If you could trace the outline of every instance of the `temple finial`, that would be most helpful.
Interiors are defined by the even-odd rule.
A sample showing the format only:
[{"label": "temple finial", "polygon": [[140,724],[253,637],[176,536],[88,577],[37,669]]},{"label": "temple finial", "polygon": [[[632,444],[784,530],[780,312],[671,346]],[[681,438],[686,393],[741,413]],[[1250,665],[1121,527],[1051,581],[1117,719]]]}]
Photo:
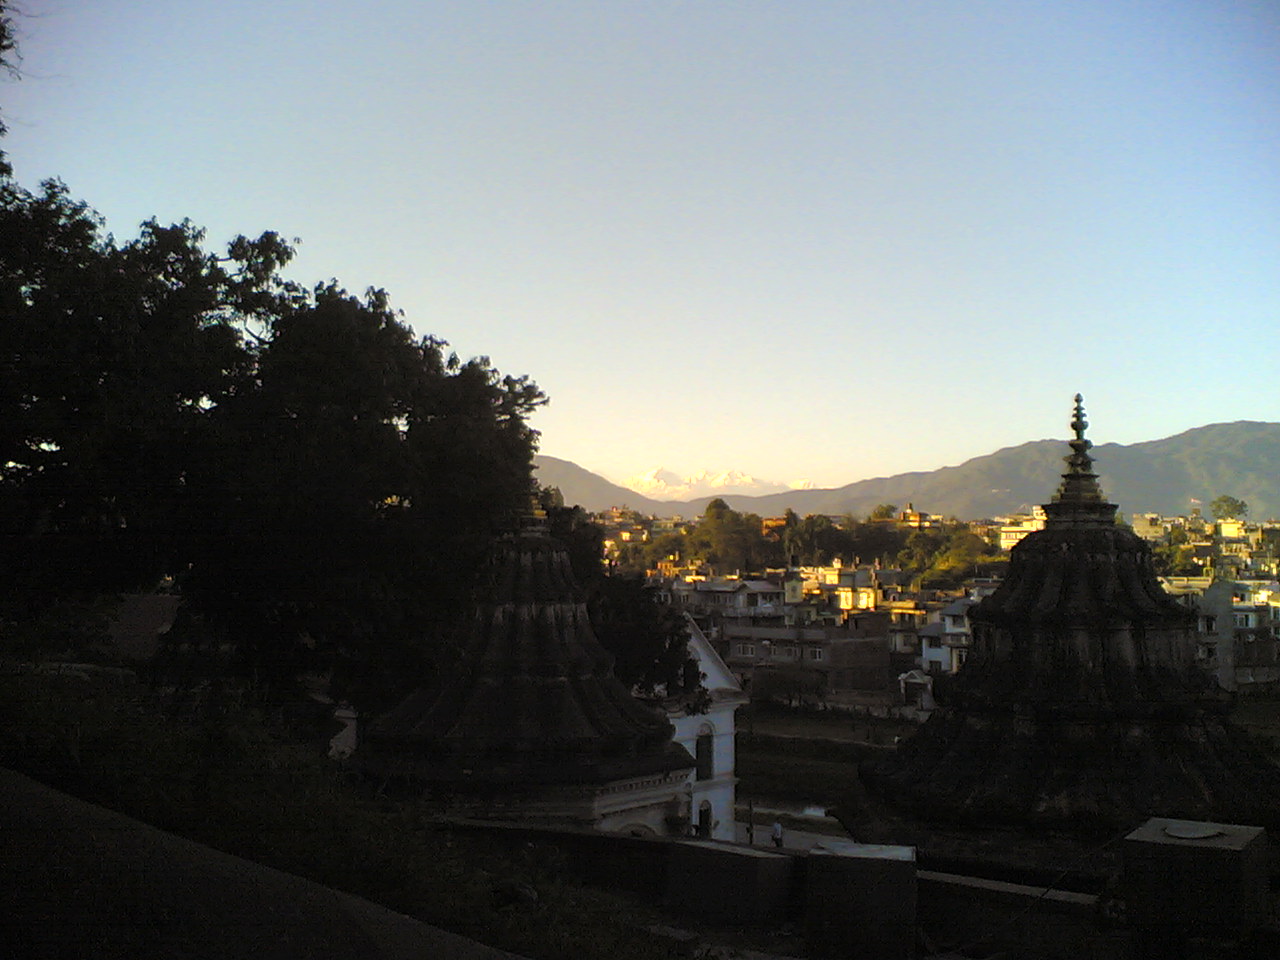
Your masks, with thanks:
[{"label": "temple finial", "polygon": [[1088,426],[1088,422],[1085,418],[1082,395],[1078,393],[1074,397],[1075,403],[1074,417],[1071,425],[1076,435],[1076,438],[1079,442],[1085,440],[1084,433]]},{"label": "temple finial", "polygon": [[1085,437],[1085,431],[1088,425],[1085,415],[1082,395],[1078,393],[1074,397],[1075,405],[1071,426],[1075,434],[1075,439],[1068,442],[1073,452],[1066,460],[1070,469],[1068,475],[1082,476],[1091,475],[1090,467],[1093,461],[1088,455],[1088,450],[1092,447],[1092,443]]},{"label": "temple finial", "polygon": [[1053,522],[1113,522],[1115,506],[1106,502],[1092,469],[1093,461],[1088,452],[1093,444],[1084,436],[1088,425],[1085,415],[1082,394],[1076,394],[1071,426],[1075,437],[1068,442],[1072,452],[1065,459],[1068,469],[1051,503],[1044,506]]}]

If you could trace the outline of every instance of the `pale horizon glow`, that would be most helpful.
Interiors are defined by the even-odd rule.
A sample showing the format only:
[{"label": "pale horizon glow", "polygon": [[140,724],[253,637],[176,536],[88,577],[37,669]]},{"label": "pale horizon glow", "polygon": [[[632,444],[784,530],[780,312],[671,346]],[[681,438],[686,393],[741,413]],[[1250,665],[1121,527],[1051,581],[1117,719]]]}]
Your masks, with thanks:
[{"label": "pale horizon glow", "polygon": [[149,216],[204,225],[211,245],[270,229],[302,240],[289,276],[309,284],[335,277],[353,291],[383,286],[418,333],[443,337],[463,356],[486,354],[503,373],[530,375],[552,399],[534,418],[544,452],[620,482],[663,466],[680,476],[734,470],[776,483],[803,476],[818,488],[949,465],[1031,440],[1067,436],[1073,394],[1084,393],[1094,443],[1139,443],[1219,421],[1280,419],[1280,6],[1263,0],[930,0],[701,0],[545,0],[541,3],[284,0],[207,4],[104,0],[48,6],[17,20],[24,77],[3,82],[4,148],[24,185],[59,176],[126,238]]}]

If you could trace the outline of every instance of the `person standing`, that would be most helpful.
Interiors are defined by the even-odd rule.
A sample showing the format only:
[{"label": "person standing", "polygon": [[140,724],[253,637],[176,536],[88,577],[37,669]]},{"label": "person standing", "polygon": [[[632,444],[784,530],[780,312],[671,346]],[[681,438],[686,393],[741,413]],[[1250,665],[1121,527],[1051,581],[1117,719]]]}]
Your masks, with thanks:
[{"label": "person standing", "polygon": [[780,849],[783,845],[783,828],[779,820],[775,820],[772,827],[772,831],[771,835],[774,846]]}]

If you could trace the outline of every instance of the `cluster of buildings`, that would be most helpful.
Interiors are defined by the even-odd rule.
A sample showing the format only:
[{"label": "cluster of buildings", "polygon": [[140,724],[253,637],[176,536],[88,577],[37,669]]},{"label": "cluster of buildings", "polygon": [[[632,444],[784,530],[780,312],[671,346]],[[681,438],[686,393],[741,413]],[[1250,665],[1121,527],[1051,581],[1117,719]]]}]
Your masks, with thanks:
[{"label": "cluster of buildings", "polygon": [[[1280,521],[1251,522],[1237,518],[1213,519],[1204,516],[1198,507],[1186,515],[1166,516],[1156,513],[1139,513],[1127,519],[1134,532],[1155,547],[1177,548],[1183,565],[1194,565],[1200,575],[1214,575],[1231,579],[1280,575]],[[677,517],[662,518],[644,515],[624,507],[615,507],[591,517],[604,531],[604,546],[607,558],[616,559],[627,545],[648,543],[664,535],[685,533],[698,522]],[[1029,513],[964,522],[970,531],[1006,553],[1029,534],[1044,529],[1047,516],[1042,506],[1034,506]],[[944,519],[910,505],[882,521],[907,529],[927,529],[940,526]],[[698,573],[703,567],[695,558],[687,563],[679,561],[660,563],[653,572],[669,576]],[[786,522],[782,517],[762,518],[761,535],[776,538]],[[847,519],[842,516],[829,516],[831,523],[838,527]]]},{"label": "cluster of buildings", "polygon": [[[921,590],[908,572],[875,564],[792,565],[754,575],[717,576],[694,567],[659,579],[664,599],[684,613],[707,696],[696,705],[677,690],[664,702],[665,716],[638,702],[614,679],[576,588],[567,553],[535,516],[525,530],[499,544],[493,593],[479,604],[462,667],[439,688],[423,688],[365,729],[351,753],[359,766],[383,779],[447,796],[456,813],[582,827],[635,836],[685,836],[726,840],[734,838],[734,712],[752,696],[922,719],[938,709],[933,689],[983,650],[982,599],[1009,600],[998,580],[975,578],[953,591]],[[1075,551],[1075,522],[1053,514],[1078,512],[1108,543],[1115,582],[1141,581],[1181,652],[1168,655],[1213,676],[1225,690],[1262,691],[1280,684],[1280,582],[1262,565],[1266,528],[1230,521],[1142,516],[1132,531],[1114,526],[1114,506],[1101,502],[1081,437],[1078,464],[1047,511],[1002,525],[1012,529],[1040,523],[1039,542],[1065,537]],[[1209,545],[1203,576],[1167,577],[1157,586],[1149,566],[1132,577],[1122,569],[1146,555],[1139,539]],[[609,536],[625,542],[679,530],[677,521],[650,521],[615,510]],[[937,519],[910,508],[889,521],[920,529]],[[1031,543],[1022,548],[1024,580],[1037,570]],[[1052,681],[1053,657],[1035,666],[1040,686]],[[1111,601],[1100,595],[1085,604],[1104,607]]]},{"label": "cluster of buildings", "polygon": [[[1280,523],[1273,521],[1255,523],[1236,518],[1209,519],[1197,509],[1186,516],[1163,516],[1152,512],[1129,517],[1131,530],[1173,562],[1177,574],[1160,577],[1161,586],[1197,615],[1197,662],[1223,689],[1244,694],[1274,690],[1280,681],[1280,642],[1280,563],[1275,546],[1280,540]],[[1001,528],[1001,543],[1015,543],[1033,529],[1044,529],[1044,511],[1037,509],[1036,514],[1022,519],[1028,530],[1013,540],[1011,525]]]},{"label": "cluster of buildings", "polygon": [[904,571],[865,565],[846,567],[838,562],[823,566],[800,566],[754,579],[687,575],[664,584],[669,600],[696,619],[740,684],[752,695],[794,703],[820,703],[886,714],[913,715],[931,710],[933,679],[958,672],[971,646],[967,612],[972,605],[995,589],[996,581],[975,579],[963,591],[943,592],[912,589]]},{"label": "cluster of buildings", "polygon": [[[997,587],[996,579],[973,579],[956,591],[915,590],[905,571],[866,564],[846,566],[837,559],[832,564],[771,569],[754,575],[717,576],[699,564],[664,563],[649,573],[669,600],[694,618],[743,687],[757,696],[795,703],[815,703],[904,716],[928,716],[935,678],[957,673],[972,644],[967,610]],[[1226,690],[1247,693],[1274,689],[1280,682],[1280,575],[1273,547],[1280,523],[1206,518],[1196,509],[1188,516],[1135,515],[1129,523],[1134,533],[1170,558],[1181,558],[1182,575],[1161,577],[1162,587],[1198,616],[1197,663]],[[607,549],[680,530],[681,521],[644,518],[623,509],[597,516],[605,528]],[[969,528],[1006,551],[1046,525],[1046,511],[1038,506],[1030,514],[972,523]],[[910,508],[889,521],[916,528],[938,522],[938,518]],[[765,528],[776,528],[779,521],[765,520]]]},{"label": "cluster of buildings", "polygon": [[1275,578],[1243,578],[1235,580],[1211,576],[1161,578],[1165,589],[1197,614],[1197,663],[1217,680],[1223,689],[1244,694],[1273,691],[1280,685],[1280,584]]},{"label": "cluster of buildings", "polygon": [[[1039,831],[1066,828],[1093,842],[1154,817],[1224,824],[1257,824],[1272,829],[1280,812],[1275,803],[1280,772],[1228,718],[1229,696],[1214,690],[1197,655],[1210,613],[1200,606],[1204,593],[1174,594],[1156,579],[1149,548],[1129,526],[1116,523],[1116,505],[1106,501],[1094,472],[1081,397],[1077,396],[1068,468],[1052,500],[1045,504],[1046,525],[1014,549],[1003,584],[967,614],[973,640],[968,662],[908,749],[893,752],[863,768],[862,783],[881,801],[930,823],[1015,825]],[[1222,593],[1228,612],[1234,608],[1232,581],[1219,579],[1205,586]],[[1246,638],[1225,630],[1221,636],[1232,645]],[[1174,949],[1144,955],[1186,955]]]},{"label": "cluster of buildings", "polygon": [[[876,713],[923,718],[929,714],[935,678],[957,673],[971,650],[970,608],[998,586],[995,580],[975,579],[956,592],[911,590],[900,571],[868,567],[846,568],[837,565],[791,569],[778,578],[685,577],[668,584],[668,597],[699,621],[715,647],[744,688],[758,696],[795,703],[820,703]],[[1212,575],[1159,578],[1164,590],[1197,615],[1197,664],[1225,690],[1247,694],[1274,691],[1280,683],[1280,581],[1274,578],[1228,578]]]}]

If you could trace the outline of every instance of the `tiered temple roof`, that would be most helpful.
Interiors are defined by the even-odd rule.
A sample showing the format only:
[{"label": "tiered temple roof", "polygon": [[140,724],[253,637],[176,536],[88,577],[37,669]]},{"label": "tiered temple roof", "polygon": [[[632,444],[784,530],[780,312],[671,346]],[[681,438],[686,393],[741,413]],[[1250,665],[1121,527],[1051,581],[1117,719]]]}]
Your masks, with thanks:
[{"label": "tiered temple roof", "polygon": [[671,742],[672,727],[663,714],[634,699],[612,673],[612,656],[598,643],[564,546],[548,536],[534,518],[521,533],[502,539],[494,552],[490,590],[473,615],[467,646],[455,670],[442,683],[418,689],[368,730],[357,758],[366,769],[453,791],[498,791],[508,796],[538,785],[598,784],[694,767],[687,751]]}]

